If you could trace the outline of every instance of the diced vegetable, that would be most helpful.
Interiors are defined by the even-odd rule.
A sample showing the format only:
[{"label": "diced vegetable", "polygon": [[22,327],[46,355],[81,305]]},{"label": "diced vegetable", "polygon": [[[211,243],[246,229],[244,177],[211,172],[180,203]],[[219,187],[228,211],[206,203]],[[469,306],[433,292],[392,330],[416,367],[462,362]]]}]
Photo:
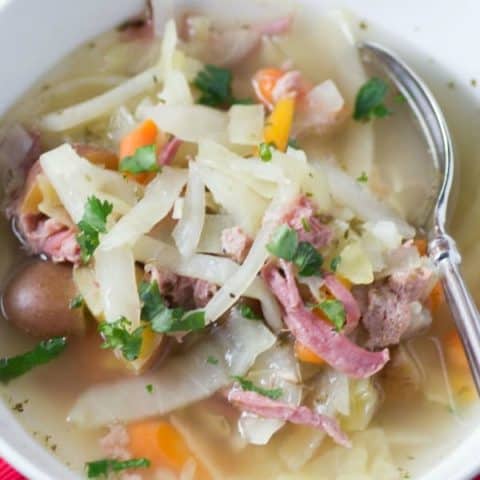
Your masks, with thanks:
[{"label": "diced vegetable", "polygon": [[0,382],[6,383],[28,372],[36,367],[47,363],[58,357],[66,349],[67,341],[65,337],[57,337],[40,342],[34,349],[26,353],[11,357],[6,357],[0,358]]},{"label": "diced vegetable", "polygon": [[295,108],[295,97],[284,97],[278,101],[266,122],[266,125],[264,129],[264,142],[268,144],[273,143],[279,151],[284,151],[287,149],[291,129],[293,121],[293,117]]},{"label": "diced vegetable", "polygon": [[131,322],[123,316],[114,322],[101,322],[98,327],[98,331],[102,334],[104,341],[100,348],[109,349],[119,349],[126,360],[131,361],[135,360],[139,357],[142,345],[143,326],[138,327],[130,333]]},{"label": "diced vegetable", "polygon": [[354,284],[370,284],[374,281],[373,267],[366,253],[359,242],[352,242],[342,249],[340,254],[341,262],[336,266],[335,270],[345,278]]},{"label": "diced vegetable", "polygon": [[122,245],[133,245],[141,235],[150,231],[150,229],[167,215],[181,191],[186,182],[187,171],[169,167],[165,167],[160,175],[148,185],[144,197],[123,217],[119,221],[103,238],[101,242],[100,249],[105,250],[113,249]]},{"label": "diced vegetable", "polygon": [[[231,375],[244,375],[253,364],[258,355],[274,345],[276,338],[262,323],[235,319],[230,319],[180,357],[174,357],[167,361],[159,371],[139,377],[126,379],[113,383],[93,386],[80,396],[70,413],[69,418],[76,424],[85,427],[90,427],[109,424],[114,421],[123,421],[128,422],[158,415],[163,415],[209,396],[232,382]],[[215,366],[205,361],[209,355],[213,355],[220,361]],[[154,390],[150,393],[145,390],[145,384],[151,384]],[[135,408],[131,408],[131,398],[135,398]]]},{"label": "diced vegetable", "polygon": [[133,156],[139,148],[156,144],[158,132],[157,126],[151,119],[147,119],[123,138],[120,143],[119,152],[120,159],[122,160],[126,157]]},{"label": "diced vegetable", "polygon": [[179,250],[183,256],[191,256],[195,251],[199,243],[204,225],[206,201],[205,198],[205,186],[199,173],[197,163],[191,162],[189,166],[187,186],[183,208],[182,216],[172,232],[173,237]]},{"label": "diced vegetable", "polygon": [[230,143],[242,145],[256,145],[262,142],[263,137],[264,119],[264,109],[262,105],[233,105],[228,112],[229,117],[228,132]]},{"label": "diced vegetable", "polygon": [[325,361],[315,353],[299,342],[295,340],[295,356],[302,362],[306,363],[310,363],[318,365],[324,365]]}]

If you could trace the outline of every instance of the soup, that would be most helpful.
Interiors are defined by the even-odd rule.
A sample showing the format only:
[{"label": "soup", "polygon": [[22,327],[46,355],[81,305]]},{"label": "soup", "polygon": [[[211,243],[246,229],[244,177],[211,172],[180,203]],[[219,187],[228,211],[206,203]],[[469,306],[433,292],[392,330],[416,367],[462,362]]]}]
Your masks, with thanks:
[{"label": "soup", "polygon": [[[436,177],[404,100],[377,73],[364,68],[348,33],[348,21],[338,12],[324,17],[316,28],[288,15],[247,25],[228,25],[192,12],[160,26],[149,17],[129,22],[77,49],[41,81],[4,118],[2,153],[8,152],[7,211],[18,240],[10,232],[3,296],[5,320],[0,323],[2,394],[28,430],[70,466],[94,478],[117,471],[144,479],[340,478],[407,478],[451,449],[455,438],[438,445],[434,440],[453,430],[462,435],[461,413],[475,398],[462,350],[439,292],[436,274],[424,253],[425,242],[412,226],[423,217]],[[319,62],[310,60],[313,47]]]}]

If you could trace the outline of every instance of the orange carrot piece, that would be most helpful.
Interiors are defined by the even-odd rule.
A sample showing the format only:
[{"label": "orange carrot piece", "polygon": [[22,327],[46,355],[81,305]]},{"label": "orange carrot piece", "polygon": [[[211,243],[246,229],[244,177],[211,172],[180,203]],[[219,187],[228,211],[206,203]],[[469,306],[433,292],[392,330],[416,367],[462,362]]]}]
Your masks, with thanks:
[{"label": "orange carrot piece", "polygon": [[421,256],[425,256],[426,255],[428,251],[428,247],[427,240],[423,238],[416,238],[414,241],[414,245],[415,245],[418,251]]},{"label": "orange carrot piece", "polygon": [[433,288],[430,293],[427,299],[426,304],[427,307],[430,311],[433,314],[437,312],[445,301],[444,293],[443,288],[440,281],[438,281]]},{"label": "orange carrot piece", "polygon": [[304,345],[297,341],[295,341],[294,348],[295,355],[301,362],[314,364],[318,365],[322,365],[326,362],[323,359]]},{"label": "orange carrot piece", "polygon": [[133,155],[134,155],[137,149],[149,145],[156,144],[158,132],[158,129],[156,125],[151,119],[147,119],[135,129],[129,133],[121,140],[119,152],[120,159]]},{"label": "orange carrot piece", "polygon": [[253,85],[258,98],[263,102],[271,106],[273,103],[273,90],[277,82],[285,73],[283,70],[275,68],[266,68],[258,71],[255,75],[253,79]]},{"label": "orange carrot piece", "polygon": [[134,458],[139,458],[144,457],[149,459],[154,467],[165,466],[172,469],[179,473],[186,461],[193,457],[197,461],[196,480],[209,480],[210,476],[204,467],[194,455],[189,448],[182,436],[171,424],[163,420],[151,421],[147,421],[130,424],[127,428],[130,440],[129,449]]},{"label": "orange carrot piece", "polygon": [[75,144],[74,148],[79,155],[85,158],[94,164],[99,165],[111,170],[117,170],[119,163],[119,159],[117,155],[113,152],[105,148],[95,146],[87,144]]},{"label": "orange carrot piece", "polygon": [[285,151],[287,148],[295,110],[295,98],[292,96],[288,97],[284,97],[277,102],[270,116],[267,120],[264,130],[264,142],[268,144],[273,144],[279,151]]},{"label": "orange carrot piece", "polygon": [[463,370],[468,371],[469,368],[467,358],[462,344],[459,336],[456,330],[457,329],[453,329],[444,336],[443,341],[447,358],[449,364],[456,368]]}]

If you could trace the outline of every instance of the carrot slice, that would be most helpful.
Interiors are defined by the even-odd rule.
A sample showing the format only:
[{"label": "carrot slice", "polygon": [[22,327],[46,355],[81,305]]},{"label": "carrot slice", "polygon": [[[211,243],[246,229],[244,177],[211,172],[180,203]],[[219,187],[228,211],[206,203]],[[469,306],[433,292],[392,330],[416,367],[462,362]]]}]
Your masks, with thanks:
[{"label": "carrot slice", "polygon": [[133,155],[134,155],[137,149],[149,145],[156,144],[158,132],[158,129],[156,125],[151,119],[147,119],[135,129],[129,133],[121,140],[119,152],[120,159]]},{"label": "carrot slice", "polygon": [[466,355],[462,344],[459,336],[455,328],[446,334],[443,339],[446,354],[449,364],[455,367],[463,370],[468,371],[469,367]]},{"label": "carrot slice", "polygon": [[295,341],[294,348],[295,355],[301,362],[314,364],[321,365],[325,364],[324,359],[319,356],[304,345],[297,341]]},{"label": "carrot slice", "polygon": [[258,71],[253,78],[252,82],[256,93],[259,100],[266,104],[270,106],[273,104],[273,91],[277,82],[285,73],[283,70],[276,68],[266,68]]},{"label": "carrot slice", "polygon": [[427,254],[428,248],[427,240],[423,238],[416,238],[414,241],[414,245],[415,245],[418,251],[421,256],[425,256]]},{"label": "carrot slice", "polygon": [[427,307],[430,311],[433,314],[438,312],[442,304],[444,304],[445,300],[443,289],[440,281],[438,281],[433,288],[430,293],[428,297],[426,303],[425,301]]},{"label": "carrot slice", "polygon": [[197,462],[197,468],[195,478],[199,480],[209,480],[210,476],[203,465],[196,458],[189,448],[182,436],[169,422],[162,420],[156,421],[147,421],[131,424],[127,428],[130,440],[129,449],[134,458],[139,458],[144,457],[149,459],[154,467],[165,466],[172,469],[177,472],[181,471],[184,465],[190,458],[194,458]]}]

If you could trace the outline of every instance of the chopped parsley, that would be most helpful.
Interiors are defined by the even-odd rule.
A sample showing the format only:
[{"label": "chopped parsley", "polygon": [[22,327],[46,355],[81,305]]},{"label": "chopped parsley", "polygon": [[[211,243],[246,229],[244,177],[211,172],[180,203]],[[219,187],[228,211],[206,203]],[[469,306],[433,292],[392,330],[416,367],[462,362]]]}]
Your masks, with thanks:
[{"label": "chopped parsley", "polygon": [[353,118],[358,121],[368,121],[375,117],[379,118],[383,118],[390,115],[392,112],[384,105],[385,98],[388,91],[388,86],[386,82],[380,78],[374,77],[369,80],[361,87],[356,96],[355,107]]},{"label": "chopped parsley", "polygon": [[119,166],[119,170],[123,172],[128,172],[134,174],[148,172],[157,172],[161,170],[157,162],[157,146],[154,144],[137,148],[134,154],[126,157],[122,159]]},{"label": "chopped parsley", "polygon": [[237,305],[237,308],[242,316],[247,319],[250,320],[262,320],[262,317],[255,312],[249,305],[242,303]]},{"label": "chopped parsley", "polygon": [[272,149],[276,146],[272,143],[261,143],[259,147],[259,153],[260,159],[264,162],[268,162],[272,160]]},{"label": "chopped parsley", "polygon": [[269,398],[273,400],[277,400],[283,395],[283,391],[281,388],[269,389],[265,389],[261,387],[257,386],[251,381],[242,376],[237,376],[232,377],[237,381],[242,389],[246,391],[252,391],[259,394]]},{"label": "chopped parsley", "polygon": [[146,388],[145,386],[147,392],[151,394],[152,393],[153,393],[154,388],[152,384],[148,384],[147,386],[146,384]]},{"label": "chopped parsley", "polygon": [[201,310],[196,310],[188,312],[181,308],[169,308],[166,304],[159,290],[157,281],[151,282],[142,282],[139,289],[139,294],[142,304],[141,319],[151,323],[152,330],[158,333],[164,333],[199,330],[205,327],[205,313]]},{"label": "chopped parsley", "polygon": [[131,469],[144,468],[148,468],[151,464],[150,460],[143,458],[132,459],[123,461],[110,459],[104,459],[86,463],[86,470],[87,478],[107,477],[111,473]]},{"label": "chopped parsley", "polygon": [[100,233],[106,232],[106,224],[107,218],[113,210],[113,204],[107,201],[102,201],[94,196],[90,196],[86,202],[83,216],[81,220],[77,225],[79,229],[76,239],[80,247],[82,263],[87,263],[98,246],[100,242],[99,237]]},{"label": "chopped parsley", "polygon": [[69,308],[70,310],[79,308],[83,307],[84,303],[84,299],[82,295],[80,294],[78,294],[78,295],[71,299],[69,303]]},{"label": "chopped parsley", "polygon": [[343,303],[337,300],[330,299],[322,302],[314,307],[321,310],[324,314],[332,323],[335,327],[335,330],[338,332],[342,329],[345,324],[346,318],[346,314],[345,309]]},{"label": "chopped parsley", "polygon": [[330,268],[332,272],[336,272],[341,262],[341,256],[337,255],[331,260],[330,264]]},{"label": "chopped parsley", "polygon": [[407,99],[406,98],[402,93],[398,93],[394,98],[395,102],[399,104],[403,104],[407,103]]},{"label": "chopped parsley", "polygon": [[298,272],[300,276],[311,276],[319,273],[321,267],[323,263],[323,257],[310,243],[306,242],[300,242],[295,253],[293,261],[299,270]]},{"label": "chopped parsley", "polygon": [[219,362],[219,360],[215,357],[211,355],[209,355],[207,359],[207,363],[208,363],[212,365],[217,365]]},{"label": "chopped parsley", "polygon": [[269,252],[275,256],[294,263],[298,267],[300,276],[311,276],[319,273],[321,265],[323,264],[323,257],[309,242],[299,242],[297,232],[285,225],[281,225],[274,233],[270,242],[266,247]]},{"label": "chopped parsley", "polygon": [[360,183],[364,183],[368,182],[368,176],[365,171],[362,171],[361,175],[357,177],[356,181]]},{"label": "chopped parsley", "polygon": [[109,323],[104,321],[99,324],[98,330],[102,335],[104,339],[104,343],[100,347],[104,349],[119,349],[126,360],[131,361],[136,360],[139,356],[142,345],[142,336],[144,328],[141,326],[129,333],[129,327],[131,326],[131,322],[124,317],[120,317],[117,321]]},{"label": "chopped parsley", "polygon": [[225,107],[234,104],[248,104],[253,102],[249,99],[237,99],[233,96],[232,89],[232,82],[233,78],[230,70],[211,65],[207,65],[198,73],[193,82],[194,86],[199,90],[201,94],[197,101],[197,103],[213,107]]},{"label": "chopped parsley", "polygon": [[285,225],[282,225],[276,229],[272,236],[270,243],[267,244],[266,248],[274,256],[284,259],[288,261],[292,261],[298,246],[298,236],[296,231]]},{"label": "chopped parsley", "polygon": [[36,367],[47,363],[59,356],[65,350],[67,342],[66,337],[56,337],[41,342],[30,351],[16,356],[0,358],[0,381],[5,383],[26,373]]}]

